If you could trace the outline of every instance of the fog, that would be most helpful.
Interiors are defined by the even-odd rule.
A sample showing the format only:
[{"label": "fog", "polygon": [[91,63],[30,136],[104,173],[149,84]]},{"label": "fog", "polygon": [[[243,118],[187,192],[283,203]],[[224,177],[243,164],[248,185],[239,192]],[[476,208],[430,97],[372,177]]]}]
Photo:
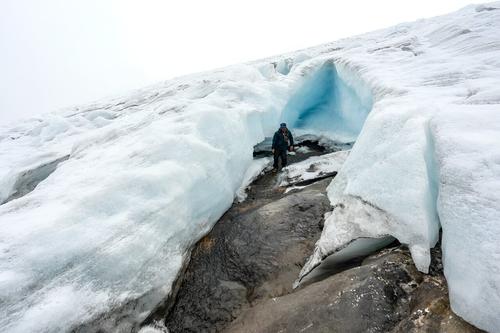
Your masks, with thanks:
[{"label": "fog", "polygon": [[467,0],[415,1],[388,0],[370,1],[314,1],[274,0],[234,1],[226,0],[209,1],[113,0],[1,0],[0,5],[0,124],[20,121],[24,118],[118,94],[156,82],[177,76],[260,58],[315,45],[403,22],[446,13],[460,8],[472,2],[484,2]]}]

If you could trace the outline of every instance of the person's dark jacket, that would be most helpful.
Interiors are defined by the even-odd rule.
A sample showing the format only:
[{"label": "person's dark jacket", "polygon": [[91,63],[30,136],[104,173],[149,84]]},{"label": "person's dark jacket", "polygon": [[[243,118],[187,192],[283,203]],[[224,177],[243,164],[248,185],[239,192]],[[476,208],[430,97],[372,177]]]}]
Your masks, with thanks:
[{"label": "person's dark jacket", "polygon": [[276,131],[273,137],[272,149],[281,150],[288,150],[288,147],[293,145],[294,143],[292,133],[288,130],[287,129],[287,134],[289,142],[286,141],[285,138],[284,134],[280,128],[278,131]]}]

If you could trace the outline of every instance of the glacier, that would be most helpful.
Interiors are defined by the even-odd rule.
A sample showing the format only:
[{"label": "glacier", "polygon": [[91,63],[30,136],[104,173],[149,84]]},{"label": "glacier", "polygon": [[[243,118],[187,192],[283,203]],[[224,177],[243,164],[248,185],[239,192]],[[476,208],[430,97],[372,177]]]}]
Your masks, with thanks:
[{"label": "glacier", "polygon": [[372,98],[370,90],[360,82],[351,82],[355,77],[349,73],[338,73],[344,68],[331,61],[326,61],[314,74],[302,83],[300,88],[292,95],[282,111],[281,120],[289,124],[295,130],[296,135],[313,133],[317,135],[322,135],[330,139],[342,142],[354,141],[358,135],[366,118],[372,107]]},{"label": "glacier", "polygon": [[253,146],[273,134],[279,121],[287,121],[295,134],[312,134],[336,141],[356,142],[327,191],[333,208],[315,250],[301,274],[304,278],[329,257],[337,260],[339,251],[360,240],[394,238],[409,246],[417,268],[426,273],[430,262],[430,249],[436,244],[441,228],[444,265],[453,311],[477,327],[493,332],[500,326],[500,226],[500,24],[500,1],[466,8],[448,15],[412,22],[296,52],[170,80],[119,97],[32,118],[18,124],[0,127],[0,324],[1,332],[68,331],[96,323],[121,331],[136,331],[147,317],[170,294],[173,283],[189,256],[192,245],[209,231],[234,200],[244,200],[244,188],[267,164],[252,160]]},{"label": "glacier", "polygon": [[302,279],[332,254],[336,254],[357,239],[370,238],[380,239],[390,234],[408,246],[418,269],[426,273],[430,262],[429,249],[435,245],[442,227],[444,271],[450,291],[450,300],[453,311],[479,328],[493,332],[500,327],[498,312],[500,296],[500,236],[499,164],[498,144],[499,140],[500,64],[499,58],[500,2],[479,6],[470,6],[454,14],[416,22],[369,34],[336,45],[341,51],[340,61],[348,61],[372,86],[375,102],[349,157],[327,191],[334,210],[325,223],[325,228],[313,254],[301,273]]}]

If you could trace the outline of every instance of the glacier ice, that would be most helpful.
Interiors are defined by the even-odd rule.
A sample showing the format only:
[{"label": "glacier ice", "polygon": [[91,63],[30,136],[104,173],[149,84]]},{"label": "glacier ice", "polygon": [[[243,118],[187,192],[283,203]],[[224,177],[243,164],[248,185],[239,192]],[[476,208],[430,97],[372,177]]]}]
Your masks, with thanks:
[{"label": "glacier ice", "polygon": [[294,283],[294,289],[306,283],[316,281],[345,269],[344,263],[351,263],[348,261],[358,258],[363,258],[381,248],[394,242],[394,238],[391,236],[382,236],[378,238],[371,237],[367,238],[360,237],[353,240],[346,245],[329,256],[325,257],[323,261],[315,263],[316,265],[314,269],[310,269],[310,273],[301,277],[301,278]]},{"label": "glacier ice", "polygon": [[4,190],[0,192],[0,204],[4,203],[22,196],[30,192],[42,181],[46,178],[56,169],[59,164],[69,158],[69,154],[64,156],[43,161],[39,161],[40,163],[29,167],[26,169],[19,172],[15,175],[5,177],[3,183],[0,187]]},{"label": "glacier ice", "polygon": [[254,159],[252,163],[248,168],[245,173],[243,180],[239,189],[237,190],[236,195],[238,202],[242,202],[247,198],[246,190],[249,185],[268,167],[272,166],[272,158],[268,157],[263,157],[265,158],[260,158]]},{"label": "glacier ice", "polygon": [[[0,128],[0,262],[0,327],[3,332],[66,331],[94,321],[111,320],[125,330],[138,327],[151,310],[166,297],[194,242],[206,234],[260,168],[252,159],[253,146],[274,132],[281,119],[287,121],[298,135],[309,133],[333,140],[357,141],[327,192],[334,208],[304,273],[319,265],[330,255],[341,257],[339,250],[354,244],[356,254],[365,247],[356,240],[392,236],[409,246],[418,269],[426,271],[429,264],[429,250],[437,241],[440,226],[443,232],[444,265],[453,311],[478,327],[493,332],[500,324],[495,312],[500,305],[499,178],[498,134],[500,94],[500,2],[479,6],[470,6],[450,15],[404,24],[290,54],[170,80],[121,97],[30,119],[18,125]],[[70,157],[35,177],[24,174],[66,156]],[[31,185],[7,202],[23,183]]]},{"label": "glacier ice", "polygon": [[470,6],[450,15],[404,24],[388,29],[339,42],[336,46],[341,49],[338,61],[348,63],[362,73],[364,80],[372,86],[374,105],[346,162],[327,190],[335,209],[325,223],[325,228],[313,254],[301,273],[302,277],[306,275],[330,255],[336,253],[354,240],[367,237],[376,238],[390,234],[409,247],[417,268],[426,273],[430,262],[429,248],[435,245],[441,226],[443,233],[444,272],[449,285],[451,306],[456,313],[479,328],[494,332],[500,327],[500,317],[497,310],[500,305],[499,232],[498,223],[500,215],[498,142],[500,117],[499,109],[500,51],[500,2],[482,6]]},{"label": "glacier ice", "polygon": [[[341,78],[334,61],[327,61],[310,76],[290,98],[282,112],[282,121],[288,123],[298,134],[305,133],[314,133],[318,135],[324,134],[331,139],[335,139],[344,142],[354,141],[359,133],[368,114],[372,107],[371,93],[366,89],[361,93],[362,85],[349,85],[347,73]],[[357,92],[354,87],[358,88]]]},{"label": "glacier ice", "polygon": [[[252,154],[254,145],[273,133],[288,99],[327,60],[323,59],[305,59],[302,65],[296,57],[287,76],[276,70],[262,75],[262,63],[232,66],[223,70],[180,78],[141,90],[130,95],[29,120],[15,127],[3,130],[0,143],[2,194],[6,199],[16,192],[20,180],[33,184],[32,188],[0,206],[0,294],[2,298],[0,326],[4,332],[49,331],[67,331],[83,325],[95,326],[99,321],[116,322],[125,330],[135,327],[166,297],[193,244],[204,235],[230,206],[235,198],[244,199],[244,187],[265,167],[268,159],[253,160]],[[25,170],[38,170],[48,162],[53,167],[41,177],[26,174]]]},{"label": "glacier ice", "polygon": [[[231,204],[237,191],[245,180],[243,176],[252,162],[252,146],[273,129],[278,117],[271,114],[280,109],[285,100],[278,97],[281,90],[286,97],[287,84],[276,82],[270,88],[258,70],[242,64],[217,74],[184,78],[153,87],[124,98],[52,115],[44,119],[29,121],[5,132],[0,147],[2,179],[16,179],[30,166],[49,157],[70,155],[68,159],[59,165],[29,193],[0,205],[0,314],[0,327],[3,332],[65,331],[99,319],[100,314],[107,313],[108,320],[124,319],[123,327],[138,325],[167,294],[193,243],[209,231],[213,224]],[[102,115],[96,114],[98,110],[104,111],[109,122],[104,124]],[[16,182],[6,181],[11,188]]]},{"label": "glacier ice", "polygon": [[500,152],[498,148],[500,140],[500,121],[498,105],[481,105],[476,107],[473,117],[468,106],[461,105],[443,112],[436,116],[431,123],[431,131],[435,139],[436,148],[436,157],[440,172],[440,180],[438,206],[443,230],[443,256],[444,270],[448,283],[452,308],[466,320],[490,332],[496,332],[500,326],[499,312],[500,298],[500,180]]}]

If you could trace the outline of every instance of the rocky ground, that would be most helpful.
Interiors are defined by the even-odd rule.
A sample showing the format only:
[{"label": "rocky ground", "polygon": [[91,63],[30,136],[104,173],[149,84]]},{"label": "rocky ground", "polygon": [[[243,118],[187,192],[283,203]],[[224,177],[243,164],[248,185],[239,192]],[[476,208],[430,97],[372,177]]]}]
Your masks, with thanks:
[{"label": "rocky ground", "polygon": [[[294,290],[292,286],[321,233],[324,213],[331,209],[325,191],[332,178],[321,179],[308,186],[285,193],[285,188],[277,187],[278,175],[267,173],[254,182],[249,189],[247,201],[234,205],[220,220],[209,234],[198,242],[192,253],[190,261],[177,284],[177,292],[170,305],[159,310],[147,320],[149,324],[160,323],[171,332],[401,332],[481,332],[451,312],[438,246],[433,252],[433,260],[430,274],[426,275],[417,271],[405,246],[395,242],[389,246],[365,258],[357,258],[334,269],[332,274],[309,282]],[[291,157],[291,163],[323,153],[321,147],[309,144],[310,149]]]},{"label": "rocky ground", "polygon": [[416,270],[408,250],[403,246],[395,246],[381,251],[365,259],[360,266],[346,270],[284,296],[263,300],[244,312],[226,328],[225,332],[441,332],[481,332],[462,320],[451,311],[449,304],[446,283],[441,271],[436,271],[435,274],[425,275]]}]

